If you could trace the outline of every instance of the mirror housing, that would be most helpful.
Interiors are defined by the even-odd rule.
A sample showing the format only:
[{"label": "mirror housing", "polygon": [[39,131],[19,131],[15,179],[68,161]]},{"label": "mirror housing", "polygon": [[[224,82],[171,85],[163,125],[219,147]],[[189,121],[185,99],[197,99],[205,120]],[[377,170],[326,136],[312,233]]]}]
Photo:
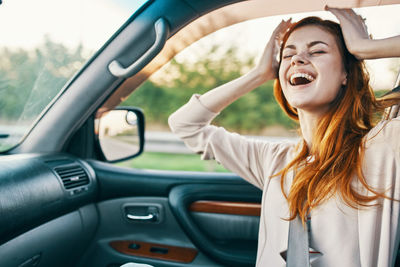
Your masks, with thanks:
[{"label": "mirror housing", "polygon": [[143,152],[145,140],[144,137],[145,122],[143,113],[141,109],[133,107],[117,107],[112,110],[102,113],[100,117],[96,118],[95,123],[95,133],[97,146],[99,149],[101,159],[108,162],[117,162],[135,157],[139,155]]}]

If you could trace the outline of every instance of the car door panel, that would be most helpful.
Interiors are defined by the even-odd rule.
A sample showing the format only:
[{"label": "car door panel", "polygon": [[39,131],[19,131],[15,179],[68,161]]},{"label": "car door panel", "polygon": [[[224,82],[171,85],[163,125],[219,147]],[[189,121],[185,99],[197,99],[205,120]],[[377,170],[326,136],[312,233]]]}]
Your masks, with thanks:
[{"label": "car door panel", "polygon": [[185,184],[202,184],[241,185],[249,186],[249,184],[235,174],[229,173],[210,173],[192,172],[170,171],[148,170],[120,167],[108,163],[104,163],[96,160],[86,160],[95,171],[99,190],[99,200],[104,200],[123,197],[138,196],[159,196],[168,197],[170,189],[175,186]]},{"label": "car door panel", "polygon": [[[210,211],[218,212],[218,215],[212,214],[205,209],[206,213],[193,216],[190,211],[190,207],[195,202],[201,200],[228,201],[230,202],[220,202],[221,206],[232,204],[238,201],[256,203],[261,203],[261,191],[253,186],[249,185],[214,185],[188,184],[175,187],[170,191],[169,198],[171,206],[182,227],[197,246],[211,257],[230,266],[237,266],[254,265],[256,255],[257,239],[254,233],[258,232],[259,217],[255,216],[239,215],[235,215],[234,212],[240,213],[240,210],[246,209],[244,204],[240,209],[236,208],[232,205],[228,216],[223,209],[216,209],[214,205]],[[218,231],[218,235],[208,233]],[[241,232],[240,229],[246,229]],[[247,235],[243,235],[247,231]]]},{"label": "car door panel", "polygon": [[[108,266],[108,264],[121,264],[128,261],[147,263],[157,266],[180,266],[181,262],[186,267],[185,258],[188,253],[194,253],[196,259],[189,260],[190,266],[205,266],[210,265],[210,261],[203,265],[197,258],[198,251],[193,245],[189,238],[181,230],[176,220],[169,207],[168,199],[164,197],[128,197],[126,198],[119,198],[103,201],[97,204],[100,218],[100,224],[95,238],[94,249],[94,256],[89,257],[89,261],[83,262],[81,266]],[[156,221],[149,221],[131,220],[126,217],[126,206],[159,207],[158,212],[159,219]],[[180,250],[184,251],[186,255],[178,255]]]},{"label": "car door panel", "polygon": [[[257,209],[261,198],[261,191],[235,175],[227,174],[168,171],[158,171],[131,169],[118,167],[113,165],[96,161],[88,161],[95,171],[99,188],[99,201],[97,205],[100,218],[99,228],[87,256],[80,266],[111,266],[131,261],[159,266],[237,266],[254,265],[256,252],[259,218]],[[138,208],[138,216],[147,216],[147,207],[158,207],[158,221],[152,222],[134,221],[127,219],[126,207],[143,207],[142,213]],[[160,258],[158,254],[173,254],[174,248],[195,250],[196,257],[188,263],[183,263],[175,259]],[[217,204],[228,203],[232,204],[228,212],[222,208],[218,214],[213,210],[201,208],[201,203],[205,200],[218,200]],[[135,248],[129,248],[138,243],[145,246],[147,250],[155,249],[156,253],[148,253],[144,255]],[[185,201],[181,199],[182,193],[186,196]],[[209,252],[217,248],[221,252]],[[222,253],[225,257],[217,257]],[[168,245],[167,251],[162,250]],[[234,206],[240,204],[239,208]],[[200,204],[200,209],[196,208]]]},{"label": "car door panel", "polygon": [[[191,212],[190,215],[193,219],[194,223],[199,227],[201,232],[208,236],[211,239],[218,241],[222,243],[226,240],[230,240],[234,242],[239,242],[244,243],[246,240],[256,242],[258,233],[259,223],[259,217],[255,216],[248,216],[225,214],[220,214],[201,212]],[[250,241],[246,246],[250,245]]]}]

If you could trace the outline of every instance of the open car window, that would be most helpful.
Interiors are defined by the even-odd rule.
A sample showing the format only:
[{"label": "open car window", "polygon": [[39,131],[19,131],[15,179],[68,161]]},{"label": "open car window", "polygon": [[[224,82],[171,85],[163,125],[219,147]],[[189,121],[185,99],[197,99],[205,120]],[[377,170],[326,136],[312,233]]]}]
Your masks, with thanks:
[{"label": "open car window", "polygon": [[4,1],[0,6],[0,53],[1,57],[0,68],[0,153],[8,150],[18,144],[53,100],[62,90],[73,76],[84,64],[136,10],[145,4],[148,0],[133,1],[115,0],[83,0],[62,1],[40,0],[36,1],[22,0],[15,1]]},{"label": "open car window", "polygon": [[[169,115],[189,100],[192,94],[200,94],[236,78],[250,70],[256,63],[275,26],[283,19],[291,17],[296,21],[307,16],[318,16],[325,19],[337,20],[329,12],[314,12],[252,19],[223,28],[202,38],[179,53],[135,90],[121,105],[126,106],[136,106],[143,109],[146,117],[146,141],[145,152],[141,157],[118,164],[125,166],[139,168],[199,171],[227,171],[213,161],[201,161],[199,156],[190,152],[180,140],[169,131],[167,120]],[[227,108],[214,120],[213,124],[222,126],[231,131],[257,138],[274,141],[285,139],[294,141],[298,139],[297,131],[298,125],[287,117],[279,107],[273,96],[273,80],[236,101]],[[370,33],[376,38],[383,38],[395,35],[400,33],[398,26],[400,21],[397,15],[400,10],[400,4],[391,6],[371,7],[356,9],[359,14],[366,18]],[[366,61],[371,77],[371,84],[377,95],[381,95],[391,89],[394,84],[399,65],[398,59],[380,59]]]}]

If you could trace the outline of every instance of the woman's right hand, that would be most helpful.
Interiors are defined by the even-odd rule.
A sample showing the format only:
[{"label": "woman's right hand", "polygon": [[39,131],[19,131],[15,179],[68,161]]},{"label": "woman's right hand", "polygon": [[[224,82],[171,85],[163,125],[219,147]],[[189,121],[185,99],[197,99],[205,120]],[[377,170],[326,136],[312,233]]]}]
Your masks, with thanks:
[{"label": "woman's right hand", "polygon": [[282,39],[284,35],[292,24],[290,19],[286,20],[282,20],[280,24],[276,27],[271,36],[269,41],[266,46],[260,59],[254,70],[261,79],[265,82],[269,80],[275,79],[278,70],[279,64],[278,57],[277,57],[282,43]]},{"label": "woman's right hand", "polygon": [[256,67],[244,75],[236,79],[211,90],[200,96],[199,100],[206,108],[213,112],[217,113],[224,109],[227,106],[245,94],[253,90],[269,80],[276,78],[277,71],[279,63],[277,58],[283,36],[291,25],[291,19],[281,22],[274,31]]}]

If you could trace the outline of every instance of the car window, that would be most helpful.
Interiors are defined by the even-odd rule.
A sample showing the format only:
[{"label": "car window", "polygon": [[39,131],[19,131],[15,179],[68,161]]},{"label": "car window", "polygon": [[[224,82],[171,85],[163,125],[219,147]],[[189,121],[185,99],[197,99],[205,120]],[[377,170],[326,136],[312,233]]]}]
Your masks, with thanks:
[{"label": "car window", "polygon": [[[240,76],[250,69],[255,63],[257,56],[257,48],[231,41],[233,36],[241,35],[250,26],[254,23],[262,23],[273,24],[275,19],[250,21],[222,29],[215,33],[207,36],[196,42],[177,55],[161,69],[154,74],[121,104],[125,106],[138,106],[143,109],[146,117],[146,141],[144,154],[137,158],[118,164],[129,167],[170,170],[195,171],[228,172],[227,170],[214,161],[202,161],[199,155],[195,154],[187,149],[182,141],[169,130],[167,122],[168,116],[186,102],[194,94],[201,94]],[[224,126],[228,130],[238,132],[253,138],[263,138],[267,136],[271,139],[296,138],[296,124],[285,117],[274,99],[271,81],[231,105],[216,118],[213,124]],[[275,116],[266,115],[271,113]]]},{"label": "car window", "polygon": [[[196,171],[228,171],[213,161],[200,161],[200,156],[190,152],[176,136],[169,131],[167,120],[169,115],[189,100],[192,94],[200,94],[240,76],[253,67],[275,26],[284,18],[292,17],[295,21],[307,16],[315,15],[327,19],[336,20],[326,12],[313,12],[315,13],[301,14],[255,19],[224,28],[203,38],[186,48],[161,69],[155,73],[128,97],[121,105],[126,106],[137,106],[143,109],[146,117],[146,140],[145,153],[140,157],[117,164],[124,166],[139,168]],[[236,101],[223,111],[212,123],[250,137],[273,141],[288,139],[295,141],[299,138],[297,132],[298,125],[285,115],[274,99],[273,92],[273,82],[271,81]],[[400,33],[398,26],[400,21],[395,13],[400,11],[400,5],[366,8],[355,10],[366,17],[371,34],[378,38],[383,38]],[[399,61],[395,59],[381,59],[366,62],[371,76],[371,83],[377,95],[381,95],[391,89],[394,83],[399,66]],[[387,14],[386,20],[382,20],[382,14]]]},{"label": "car window", "polygon": [[14,0],[12,1],[4,1],[0,6],[0,145],[0,152],[8,150],[20,142],[21,138],[28,132],[34,122],[63,88],[67,82],[84,64],[133,13],[141,7],[147,0],[134,1],[120,0],[80,0],[62,1],[40,0],[35,1],[25,0]]}]

